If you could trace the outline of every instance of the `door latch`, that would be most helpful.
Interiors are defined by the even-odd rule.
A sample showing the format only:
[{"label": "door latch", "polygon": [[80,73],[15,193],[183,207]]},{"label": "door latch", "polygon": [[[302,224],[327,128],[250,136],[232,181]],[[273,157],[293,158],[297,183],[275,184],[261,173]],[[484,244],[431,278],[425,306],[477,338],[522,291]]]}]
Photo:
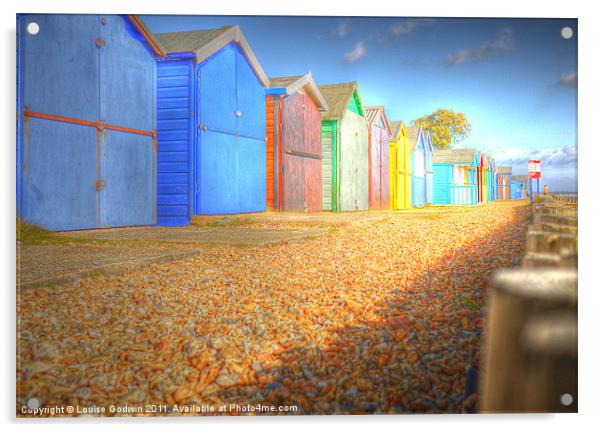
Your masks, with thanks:
[{"label": "door latch", "polygon": [[235,116],[240,117],[242,114],[240,110],[235,110],[237,111],[234,111]]},{"label": "door latch", "polygon": [[95,42],[97,47],[99,48],[103,48],[106,44],[106,41],[102,38],[98,37]]},{"label": "door latch", "polygon": [[199,124],[198,127],[198,129],[203,131],[207,131],[207,129],[208,129],[206,125],[202,124]]},{"label": "door latch", "polygon": [[106,187],[106,181],[104,180],[97,180],[96,183],[96,191],[98,192],[102,189]]}]

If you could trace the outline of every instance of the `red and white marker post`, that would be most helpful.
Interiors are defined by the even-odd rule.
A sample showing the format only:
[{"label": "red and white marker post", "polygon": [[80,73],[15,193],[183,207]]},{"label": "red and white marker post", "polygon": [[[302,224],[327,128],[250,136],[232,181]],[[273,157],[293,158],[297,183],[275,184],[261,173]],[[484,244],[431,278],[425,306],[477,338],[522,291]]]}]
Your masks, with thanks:
[{"label": "red and white marker post", "polygon": [[541,176],[541,160],[529,160],[528,163],[529,190],[530,194],[530,199],[533,203],[533,195],[532,180],[537,178],[537,194],[539,194],[539,180]]}]

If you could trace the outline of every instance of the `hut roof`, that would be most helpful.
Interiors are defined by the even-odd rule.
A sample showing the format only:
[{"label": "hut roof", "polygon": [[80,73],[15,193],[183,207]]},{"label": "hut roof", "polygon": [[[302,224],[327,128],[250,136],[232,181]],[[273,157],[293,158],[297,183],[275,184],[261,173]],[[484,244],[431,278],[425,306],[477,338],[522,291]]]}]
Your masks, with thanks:
[{"label": "hut roof", "polygon": [[395,139],[400,135],[403,125],[403,121],[390,121],[389,124],[391,128],[391,136]]},{"label": "hut roof", "polygon": [[308,94],[314,101],[322,111],[328,111],[329,107],[328,103],[321,92],[319,88],[313,79],[311,72],[309,72],[304,75],[269,78],[270,82],[270,89],[280,88],[284,88],[285,94],[292,94],[304,88]]},{"label": "hut roof", "polygon": [[407,128],[409,142],[411,151],[415,151],[417,146],[419,136],[422,132],[422,128],[418,125],[414,125]]},{"label": "hut roof", "polygon": [[322,94],[326,100],[329,106],[329,110],[322,113],[322,120],[340,120],[345,113],[350,101],[353,96],[354,91],[356,91],[361,102],[357,82],[351,82],[347,83],[322,85],[318,86]]},{"label": "hut roof", "polygon": [[392,130],[387,118],[384,110],[384,106],[380,105],[376,106],[365,106],[365,110],[367,122],[369,127],[373,126],[380,113],[384,121],[385,126],[389,135],[392,136]]},{"label": "hut roof", "polygon": [[433,154],[433,163],[438,164],[465,164],[472,165],[474,162],[476,150],[474,149],[446,149],[442,150],[436,150]]},{"label": "hut roof", "polygon": [[497,166],[496,169],[497,173],[500,174],[512,174],[512,167],[510,166]]},{"label": "hut roof", "polygon": [[426,149],[432,153],[434,152],[435,148],[432,143],[432,137],[430,131],[427,129],[423,129],[423,133]]},{"label": "hut roof", "polygon": [[200,63],[225,46],[232,42],[236,43],[241,49],[263,86],[267,88],[270,84],[268,78],[241,31],[239,25],[227,26],[216,29],[197,30],[191,31],[164,33],[157,33],[152,36],[157,40],[167,53],[176,53],[191,52],[195,54],[197,63]]}]

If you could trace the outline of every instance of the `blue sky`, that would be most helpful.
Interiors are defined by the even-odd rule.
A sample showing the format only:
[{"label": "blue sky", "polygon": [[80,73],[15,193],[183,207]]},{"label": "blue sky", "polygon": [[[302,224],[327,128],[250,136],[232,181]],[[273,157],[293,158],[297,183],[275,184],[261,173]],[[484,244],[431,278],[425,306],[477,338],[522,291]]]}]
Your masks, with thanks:
[{"label": "blue sky", "polygon": [[[553,191],[575,191],[577,163],[577,21],[572,19],[469,19],[304,17],[142,16],[153,33],[212,28],[238,23],[268,76],[298,75],[310,70],[318,84],[357,81],[365,105],[384,104],[389,120],[401,119],[408,123],[441,107],[465,113],[472,125],[472,135],[456,147],[473,147],[492,154],[498,164],[511,164],[515,173],[526,174],[528,158],[542,159],[542,187],[546,182]],[[563,38],[560,31],[569,26],[574,32],[570,39]]]}]

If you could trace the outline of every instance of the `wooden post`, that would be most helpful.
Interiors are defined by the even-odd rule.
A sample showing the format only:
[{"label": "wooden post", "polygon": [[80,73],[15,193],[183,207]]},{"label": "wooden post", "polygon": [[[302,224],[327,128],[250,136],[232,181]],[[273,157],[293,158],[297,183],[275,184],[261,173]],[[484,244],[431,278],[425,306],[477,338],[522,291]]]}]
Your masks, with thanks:
[{"label": "wooden post", "polygon": [[578,256],[576,251],[564,250],[560,250],[560,253],[538,252],[527,252],[522,262],[523,267],[527,268],[540,267],[554,267],[573,268],[577,268],[578,260]]},{"label": "wooden post", "polygon": [[577,235],[545,231],[529,231],[527,234],[527,252],[549,252],[558,253],[562,250],[565,249],[573,251],[577,251],[578,241]]},{"label": "wooden post", "polygon": [[567,311],[556,311],[551,313],[536,316],[528,321],[521,336],[521,345],[526,354],[526,368],[525,395],[524,399],[526,412],[577,412],[578,405],[577,400],[577,319],[575,313]]},{"label": "wooden post", "polygon": [[482,359],[483,368],[481,385],[480,408],[481,412],[499,413],[506,412],[526,412],[534,406],[541,406],[544,402],[527,400],[533,393],[528,391],[528,383],[533,382],[529,375],[532,371],[530,354],[521,343],[521,337],[528,322],[550,312],[559,311],[576,314],[577,296],[577,273],[575,269],[562,269],[542,268],[540,269],[509,269],[496,272],[492,279]]}]

